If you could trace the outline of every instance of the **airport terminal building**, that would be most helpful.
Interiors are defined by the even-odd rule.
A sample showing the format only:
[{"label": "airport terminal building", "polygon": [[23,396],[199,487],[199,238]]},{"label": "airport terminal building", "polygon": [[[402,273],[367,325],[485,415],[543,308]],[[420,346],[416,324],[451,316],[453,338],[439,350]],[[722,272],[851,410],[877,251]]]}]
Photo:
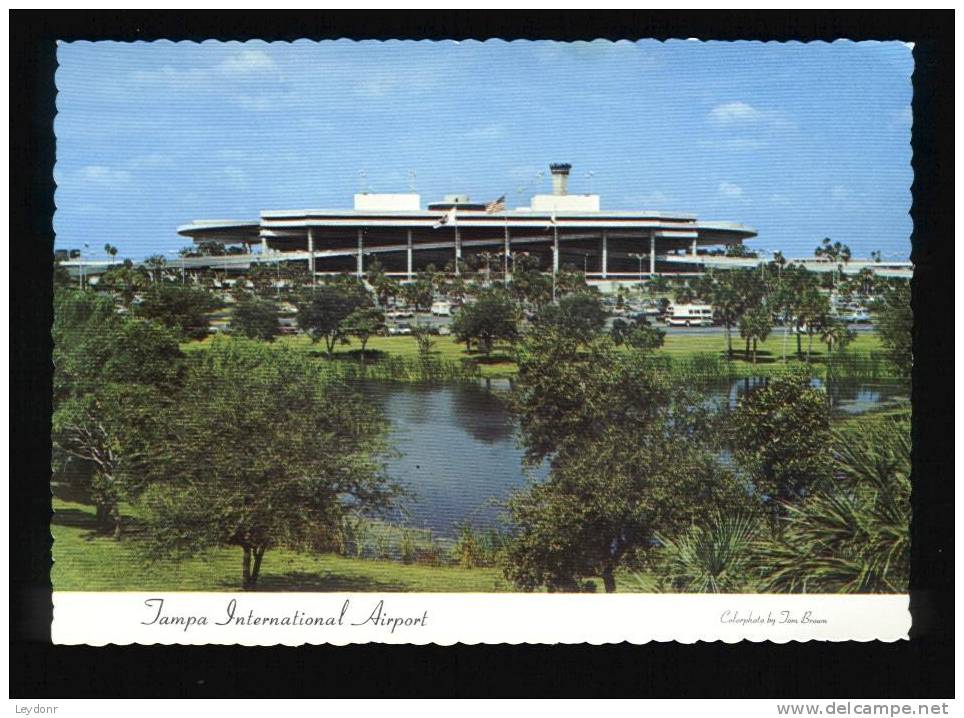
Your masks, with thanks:
[{"label": "airport terminal building", "polygon": [[[305,261],[318,274],[354,272],[360,275],[376,257],[388,274],[406,279],[433,263],[439,270],[449,266],[458,272],[458,259],[465,261],[482,252],[493,267],[512,266],[512,259],[520,252],[538,257],[542,268],[551,272],[569,264],[586,273],[589,280],[614,280],[701,270],[697,257],[708,248],[723,248],[757,236],[753,229],[737,223],[701,221],[691,215],[653,211],[602,211],[598,194],[568,194],[569,164],[550,165],[553,193],[532,196],[529,206],[507,209],[503,197],[488,203],[473,202],[467,195],[452,195],[423,207],[419,193],[382,194],[356,193],[353,209],[326,209],[263,211],[258,221],[198,220],[177,229],[179,234],[197,243],[210,242],[244,246],[246,252],[226,258],[204,258],[213,266],[245,266],[258,261]],[[201,267],[200,257],[186,262]]]}]

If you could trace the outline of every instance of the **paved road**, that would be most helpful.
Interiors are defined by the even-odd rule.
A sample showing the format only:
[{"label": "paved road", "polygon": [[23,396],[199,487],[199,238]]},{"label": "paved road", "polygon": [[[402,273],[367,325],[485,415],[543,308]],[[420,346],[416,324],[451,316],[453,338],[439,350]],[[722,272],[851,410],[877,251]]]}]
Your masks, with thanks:
[{"label": "paved road", "polygon": [[[656,321],[655,326],[673,335],[721,335],[725,332],[723,326],[701,327],[680,327],[670,326]],[[418,314],[418,323],[424,326],[444,326],[450,324],[452,317],[443,317],[425,314]],[[874,326],[870,324],[851,324],[850,327],[858,333],[874,331]],[[417,323],[415,318],[395,319],[394,323],[406,323],[413,326]],[[774,331],[782,333],[782,327],[774,327]],[[610,318],[609,322],[610,326],[614,318]],[[390,319],[389,324],[394,322]]]}]

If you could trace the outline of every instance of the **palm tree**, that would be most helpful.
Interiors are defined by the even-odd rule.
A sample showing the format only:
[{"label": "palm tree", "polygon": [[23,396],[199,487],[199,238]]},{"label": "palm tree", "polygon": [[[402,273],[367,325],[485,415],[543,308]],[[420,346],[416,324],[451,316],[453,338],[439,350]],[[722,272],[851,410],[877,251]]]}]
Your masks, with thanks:
[{"label": "palm tree", "polygon": [[821,340],[828,346],[828,361],[834,350],[834,349],[841,350],[855,337],[855,333],[840,321],[828,316],[827,320],[820,326],[821,336]]},{"label": "palm tree", "polygon": [[158,281],[161,272],[166,264],[166,260],[164,256],[160,254],[155,254],[144,260],[144,266],[147,267],[150,272],[152,282]]},{"label": "palm tree", "polygon": [[758,305],[741,316],[739,324],[741,337],[747,341],[748,348],[752,341],[752,363],[756,365],[757,355],[757,341],[765,342],[772,328],[772,320],[769,310],[763,305]]},{"label": "palm tree", "polygon": [[118,251],[117,247],[109,243],[105,243],[104,248],[105,253],[111,260],[117,255]]},{"label": "palm tree", "polygon": [[737,290],[735,278],[736,271],[722,274],[707,274],[705,291],[710,302],[723,324],[727,348],[727,359],[731,361],[733,354],[731,329],[737,322],[742,310],[742,299]]},{"label": "palm tree", "polygon": [[838,241],[832,243],[829,237],[825,237],[822,242],[814,251],[814,255],[818,257],[824,257],[832,262],[836,265],[834,270],[833,279],[833,283],[835,287],[838,272],[840,268],[840,261],[844,264],[848,263],[852,256],[850,247]]},{"label": "palm tree", "polygon": [[711,514],[705,523],[691,528],[681,536],[674,538],[657,536],[664,559],[661,566],[660,587],[666,590],[681,592],[715,593],[755,591],[758,576],[753,559],[753,547],[766,528],[760,516],[745,511],[731,512],[718,511]]},{"label": "palm tree", "polygon": [[761,567],[770,567],[760,589],[767,592],[850,593],[901,593],[907,591],[910,565],[910,481],[911,459],[910,410],[895,415],[861,422],[857,428],[836,431],[834,435],[835,478],[798,504],[787,504],[783,529],[775,538],[758,541],[757,552]]}]

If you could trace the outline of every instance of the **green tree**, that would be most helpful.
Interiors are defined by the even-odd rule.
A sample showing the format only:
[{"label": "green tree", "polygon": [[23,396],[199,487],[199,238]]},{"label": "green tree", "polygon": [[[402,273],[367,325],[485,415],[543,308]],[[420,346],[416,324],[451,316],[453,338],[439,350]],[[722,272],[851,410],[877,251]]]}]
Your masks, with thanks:
[{"label": "green tree", "polygon": [[435,345],[436,341],[433,334],[428,327],[417,325],[412,328],[412,335],[415,340],[420,358],[424,360],[428,359]]},{"label": "green tree", "polygon": [[223,306],[222,302],[211,293],[203,289],[186,286],[157,283],[144,292],[142,302],[136,306],[136,314],[141,317],[152,320],[179,333],[186,338],[200,339],[208,335],[210,312]]},{"label": "green tree", "polygon": [[744,308],[745,298],[740,292],[739,270],[729,270],[721,273],[708,272],[704,277],[699,293],[707,301],[712,305],[715,313],[723,325],[727,350],[727,358],[731,360],[733,356],[732,337],[732,329],[738,322]]},{"label": "green tree", "polygon": [[724,253],[726,257],[743,258],[758,258],[758,253],[752,250],[741,243],[739,244],[727,246]]},{"label": "green tree", "polygon": [[[796,265],[785,266],[786,262],[779,253],[775,253],[775,261],[777,273],[777,281],[770,298],[770,305],[780,317],[783,327],[782,360],[785,364],[788,360],[787,346],[791,329],[796,328],[799,311],[799,299],[803,292],[804,286],[808,280],[812,281],[812,275]],[[800,352],[799,342],[800,337],[798,332],[798,356]]]},{"label": "green tree", "polygon": [[280,332],[278,307],[274,302],[254,297],[245,297],[236,304],[233,310],[231,325],[232,332],[244,337],[271,342]]},{"label": "green tree", "polygon": [[384,311],[377,307],[361,305],[355,308],[342,322],[341,330],[347,335],[356,337],[361,345],[360,363],[364,366],[365,360],[366,345],[371,337],[384,331],[386,324]]},{"label": "green tree", "polygon": [[912,339],[913,319],[910,284],[904,281],[896,281],[883,291],[874,306],[879,336],[890,360],[900,377],[907,379],[911,377],[913,365],[913,344]]},{"label": "green tree", "polygon": [[377,259],[370,263],[367,275],[367,279],[374,291],[379,306],[384,307],[388,305],[389,301],[399,295],[401,286],[397,280],[386,275],[383,266]]},{"label": "green tree", "polygon": [[717,508],[699,522],[677,536],[656,535],[660,546],[656,567],[658,585],[665,590],[676,592],[719,593],[737,592],[742,593],[756,593],[760,578],[756,556],[756,544],[766,533],[766,526],[760,515],[748,509],[728,510]]},{"label": "green tree", "polygon": [[[84,488],[97,508],[98,524],[120,535],[122,528],[118,502],[134,495],[141,484],[135,467],[139,457],[150,449],[139,444],[135,431],[174,390],[179,381],[182,357],[174,334],[151,323],[118,316],[109,300],[80,291],[66,290],[55,294],[53,336],[54,389],[52,430],[54,478],[69,474],[82,476]],[[64,472],[70,462],[79,462],[86,469],[79,472]]]},{"label": "green tree", "polygon": [[412,282],[401,285],[400,294],[407,304],[413,307],[416,312],[424,310],[432,306],[434,295],[433,281],[428,277],[420,276]]},{"label": "green tree", "polygon": [[453,319],[452,326],[453,335],[459,340],[466,343],[467,349],[471,349],[471,342],[475,343],[480,351],[487,355],[490,354],[496,342],[515,342],[519,335],[519,311],[511,297],[504,289],[492,287],[480,292],[475,302],[462,306]]},{"label": "green tree", "polygon": [[214,546],[234,546],[242,549],[241,584],[248,589],[256,587],[265,553],[276,545],[302,549],[321,530],[333,531],[350,512],[374,513],[387,509],[399,492],[385,477],[382,459],[386,423],[373,407],[327,375],[322,365],[299,352],[238,338],[216,338],[208,350],[192,355],[185,381],[183,400],[157,416],[150,437],[157,461],[146,467],[151,482],[141,501],[147,509],[148,536],[157,555],[197,553]]},{"label": "green tree", "polygon": [[814,337],[819,335],[821,327],[829,323],[831,308],[829,296],[815,286],[810,286],[798,298],[797,303],[798,315],[798,350],[799,352],[800,330],[806,333],[808,342],[805,357],[807,364],[811,361]]},{"label": "green tree", "polygon": [[856,337],[856,333],[840,320],[828,314],[819,328],[821,339],[827,346],[828,354],[828,362],[832,357],[834,351],[840,352]]},{"label": "green tree", "polygon": [[129,260],[125,260],[122,265],[110,268],[103,274],[98,285],[117,295],[120,299],[123,306],[129,309],[139,293],[144,291],[150,285],[150,278],[144,269],[137,267]]},{"label": "green tree", "polygon": [[608,314],[598,295],[587,292],[565,295],[555,303],[542,306],[535,318],[534,323],[540,327],[554,326],[562,335],[568,336],[581,343],[587,343],[603,331]]},{"label": "green tree", "polygon": [[58,256],[54,261],[53,268],[53,284],[56,289],[63,288],[67,288],[71,286],[72,282],[69,271],[63,266],[62,261]]},{"label": "green tree", "polygon": [[225,245],[221,242],[207,240],[199,243],[197,247],[198,253],[202,256],[209,256],[213,257],[218,256],[223,256],[226,254]]},{"label": "green tree", "polygon": [[512,270],[512,276],[509,288],[518,301],[528,303],[539,308],[552,300],[552,278],[539,271],[539,257],[525,253],[517,253],[513,255]]},{"label": "green tree", "polygon": [[905,411],[895,416],[866,419],[848,429],[834,431],[833,450],[835,457],[834,477],[801,502],[787,505],[782,530],[759,544],[758,560],[766,575],[762,590],[772,592],[843,593],[902,593],[907,592],[910,572],[911,466],[910,412]]},{"label": "green tree", "polygon": [[739,320],[739,328],[741,337],[747,340],[748,344],[752,343],[752,363],[757,364],[757,341],[765,342],[772,328],[772,319],[770,311],[764,305],[758,305],[745,313]]},{"label": "green tree", "polygon": [[252,262],[244,278],[245,281],[239,281],[236,286],[244,288],[248,281],[250,282],[256,295],[262,298],[266,299],[278,293],[278,289],[277,285],[279,272],[279,268],[263,261],[256,262]]},{"label": "green tree", "polygon": [[556,294],[557,298],[565,295],[577,293],[589,293],[591,290],[586,282],[584,273],[571,264],[565,264],[560,269],[556,276]]},{"label": "green tree", "polygon": [[544,586],[551,590],[579,591],[584,579],[599,576],[607,592],[615,590],[617,569],[634,566],[654,545],[656,533],[675,533],[694,520],[710,501],[721,501],[728,482],[711,454],[701,448],[705,413],[699,401],[672,387],[638,353],[618,354],[608,337],[597,337],[583,344],[553,325],[529,336],[520,351],[519,376],[513,406],[520,419],[521,437],[530,465],[547,460],[551,471],[545,481],[535,482],[508,501],[514,532],[506,548],[506,576],[525,591]]},{"label": "green tree", "polygon": [[829,238],[825,237],[815,250],[813,254],[817,257],[822,257],[832,262],[836,265],[833,273],[831,286],[835,286],[837,277],[841,263],[844,264],[848,263],[851,257],[851,249],[846,245],[838,241],[834,242]]},{"label": "green tree", "polygon": [[622,319],[616,319],[613,323],[610,333],[613,341],[616,345],[624,344],[638,350],[645,351],[653,351],[663,345],[665,338],[665,332],[651,325],[644,316],[627,322]]},{"label": "green tree", "polygon": [[752,482],[757,493],[770,503],[780,500],[797,500],[806,495],[811,487],[828,476],[830,469],[830,423],[829,404],[825,392],[812,387],[807,376],[802,373],[770,379],[765,386],[750,391],[742,396],[729,420],[734,458]]},{"label": "green tree", "polygon": [[307,296],[297,303],[297,311],[296,320],[300,328],[307,333],[314,343],[324,339],[327,354],[332,357],[336,343],[345,338],[346,334],[343,323],[355,309],[370,304],[370,297],[359,283],[344,282],[320,285],[310,292]]},{"label": "green tree", "polygon": [[163,270],[167,263],[165,257],[161,254],[156,254],[150,256],[144,260],[143,265],[148,271],[152,282],[158,282],[162,277]]}]

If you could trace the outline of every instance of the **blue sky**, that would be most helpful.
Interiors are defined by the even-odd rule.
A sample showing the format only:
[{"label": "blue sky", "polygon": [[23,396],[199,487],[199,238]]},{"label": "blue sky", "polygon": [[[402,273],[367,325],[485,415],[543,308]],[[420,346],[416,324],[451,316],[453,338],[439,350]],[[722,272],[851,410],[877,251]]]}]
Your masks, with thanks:
[{"label": "blue sky", "polygon": [[64,43],[59,46],[55,232],[59,249],[91,245],[91,257],[100,257],[106,241],[132,259],[185,246],[175,227],[200,218],[255,218],[265,209],[350,208],[355,191],[409,191],[413,180],[425,203],[457,191],[485,201],[507,192],[510,207],[525,205],[532,193],[549,191],[549,179],[535,179],[552,161],[573,163],[570,192],[600,193],[604,210],[651,209],[694,213],[702,219],[743,222],[760,231],[749,245],[807,257],[824,236],[845,242],[861,257],[873,250],[904,258],[910,252],[912,51],[902,43],[618,42],[298,42],[292,43]]}]

